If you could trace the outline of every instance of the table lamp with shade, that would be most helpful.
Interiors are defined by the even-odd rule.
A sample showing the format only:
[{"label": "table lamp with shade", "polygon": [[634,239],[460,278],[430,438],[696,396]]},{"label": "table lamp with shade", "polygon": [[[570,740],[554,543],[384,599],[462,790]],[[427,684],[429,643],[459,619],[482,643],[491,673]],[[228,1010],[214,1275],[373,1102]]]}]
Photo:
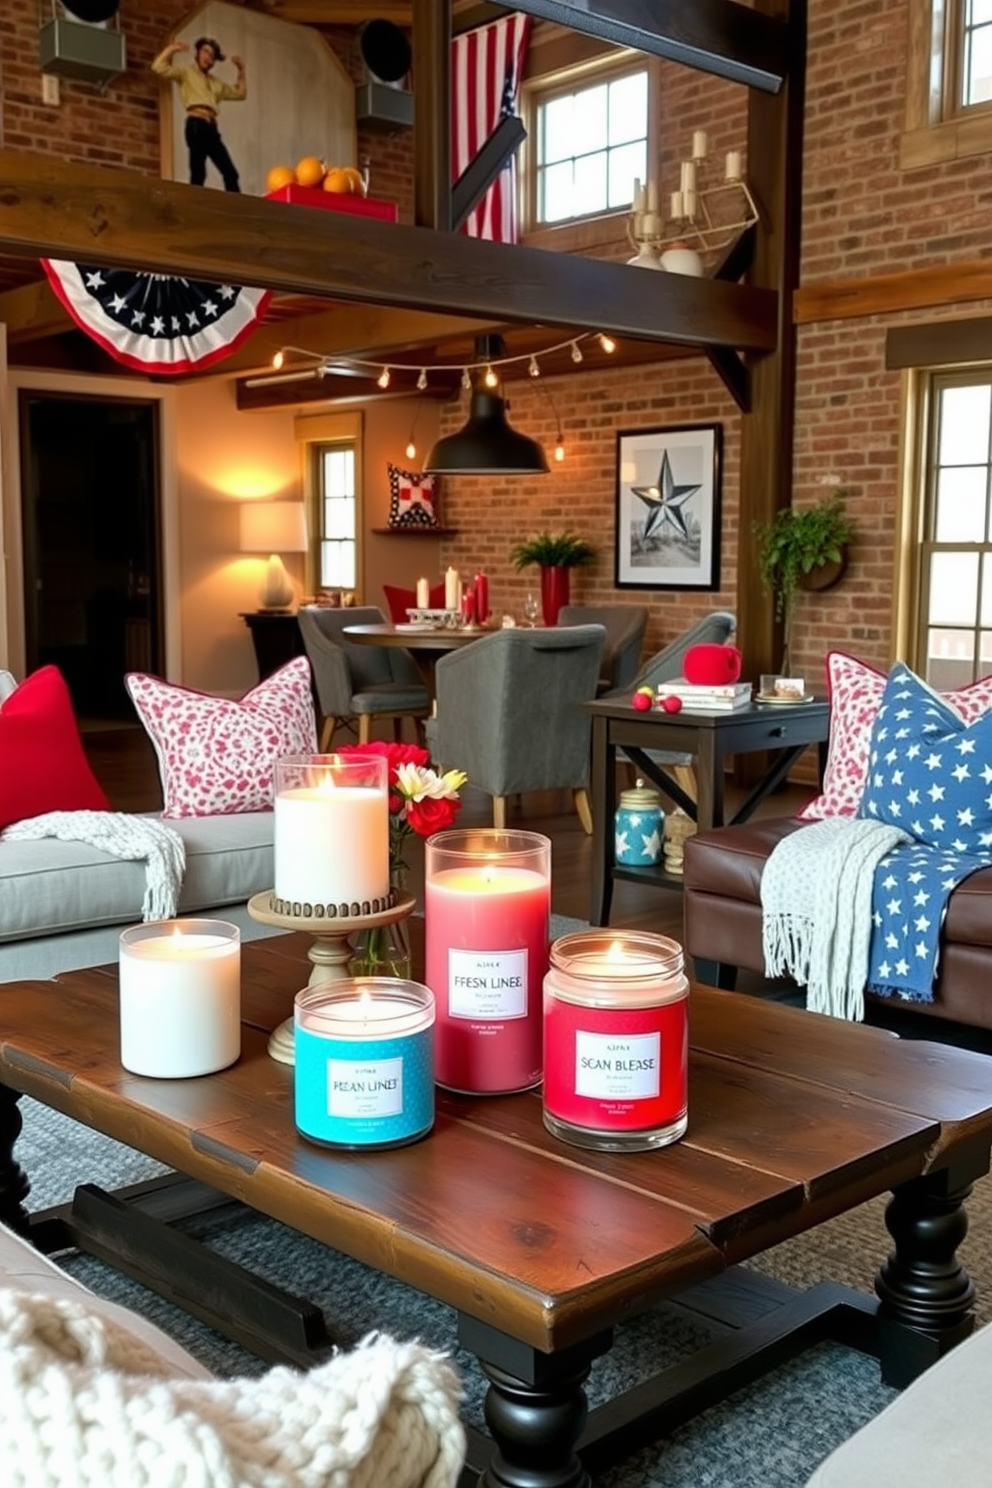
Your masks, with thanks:
[{"label": "table lamp with shade", "polygon": [[285,610],[291,607],[295,596],[294,586],[280,555],[287,552],[304,552],[308,547],[304,503],[285,501],[250,501],[240,507],[240,551],[247,553],[269,553],[264,584],[260,596],[260,608],[267,610]]}]

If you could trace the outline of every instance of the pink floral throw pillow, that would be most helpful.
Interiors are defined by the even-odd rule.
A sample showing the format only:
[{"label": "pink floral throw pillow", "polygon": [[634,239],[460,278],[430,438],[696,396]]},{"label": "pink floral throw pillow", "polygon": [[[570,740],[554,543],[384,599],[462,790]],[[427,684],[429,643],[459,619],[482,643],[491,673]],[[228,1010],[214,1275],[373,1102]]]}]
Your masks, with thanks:
[{"label": "pink floral throw pillow", "polygon": [[124,682],[157,754],[164,803],[163,816],[176,818],[261,811],[273,808],[273,764],[284,755],[316,752],[317,744],[310,667],[306,657],[296,657],[236,701],[192,691],[143,673],[128,673]]},{"label": "pink floral throw pillow", "polygon": [[[855,817],[866,785],[871,734],[887,679],[886,674],[842,652],[830,652],[826,664],[830,710],[830,733],[822,793],[797,813],[801,820],[816,820],[839,816]],[[941,695],[966,723],[970,723],[992,708],[992,680],[992,676]]]}]

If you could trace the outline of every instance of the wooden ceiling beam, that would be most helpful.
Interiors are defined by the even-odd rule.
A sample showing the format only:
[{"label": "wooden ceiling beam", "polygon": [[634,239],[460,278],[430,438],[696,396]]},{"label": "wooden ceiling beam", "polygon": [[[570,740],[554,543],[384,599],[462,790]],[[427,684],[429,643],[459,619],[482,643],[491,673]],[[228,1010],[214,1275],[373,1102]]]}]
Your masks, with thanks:
[{"label": "wooden ceiling beam", "polygon": [[51,289],[47,279],[41,278],[35,281],[4,292],[0,296],[0,320],[5,326],[8,346],[13,347],[63,333],[74,328],[74,323]]},{"label": "wooden ceiling beam", "polygon": [[651,275],[626,265],[464,237],[428,229],[206,189],[24,152],[0,151],[0,252],[18,257],[58,256],[80,262],[257,286],[283,292],[504,320],[510,323],[542,323],[697,346],[725,346],[761,353],[776,347],[777,296],[774,291],[676,275]]},{"label": "wooden ceiling beam", "polygon": [[582,0],[578,5],[561,0],[515,0],[515,9],[584,34],[598,37],[616,46],[631,48],[774,94],[781,88],[788,71],[788,27],[784,22],[731,0],[653,0],[649,6],[642,0]]}]

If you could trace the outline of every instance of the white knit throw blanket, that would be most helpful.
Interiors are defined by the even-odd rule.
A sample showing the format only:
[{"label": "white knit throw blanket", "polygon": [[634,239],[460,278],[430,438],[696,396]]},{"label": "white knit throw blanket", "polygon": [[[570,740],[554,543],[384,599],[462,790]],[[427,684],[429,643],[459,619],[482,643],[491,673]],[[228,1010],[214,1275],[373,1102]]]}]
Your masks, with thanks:
[{"label": "white knit throw blanket", "polygon": [[901,830],[868,819],[832,818],[802,827],[777,843],[765,864],[761,881],[765,970],[768,977],[788,975],[807,988],[807,1009],[855,1021],[864,1019],[864,988],[868,972],[873,878],[878,861],[900,843],[910,839]]},{"label": "white knit throw blanket", "polygon": [[145,1344],[76,1301],[0,1290],[0,1480],[6,1488],[172,1488],[436,1488],[454,1488],[464,1457],[465,1441],[458,1415],[459,1385],[452,1367],[423,1347],[372,1333],[355,1348],[306,1373],[279,1366],[256,1379],[194,1380],[173,1376]]},{"label": "white knit throw blanket", "polygon": [[144,921],[172,918],[176,913],[185,867],[185,844],[176,832],[154,819],[121,812],[83,810],[51,812],[16,823],[4,829],[0,836],[4,840],[30,840],[52,837],[65,841],[85,842],[113,856],[129,860],[146,860],[146,884],[142,913]]}]

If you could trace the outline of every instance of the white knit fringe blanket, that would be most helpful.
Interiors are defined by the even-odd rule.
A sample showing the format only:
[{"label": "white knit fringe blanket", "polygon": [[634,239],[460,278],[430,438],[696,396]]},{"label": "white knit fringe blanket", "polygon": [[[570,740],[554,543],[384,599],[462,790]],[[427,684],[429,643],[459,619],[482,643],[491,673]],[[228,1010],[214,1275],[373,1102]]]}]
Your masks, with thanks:
[{"label": "white knit fringe blanket", "polygon": [[198,1380],[169,1376],[168,1367],[143,1342],[75,1301],[0,1289],[0,1480],[5,1488],[146,1488],[177,1484],[185,1488],[454,1488],[465,1455],[464,1433],[458,1417],[459,1384],[452,1367],[420,1345],[371,1334],[355,1348],[306,1373],[279,1366],[256,1379]]},{"label": "white knit fringe blanket", "polygon": [[873,880],[876,865],[893,847],[910,839],[899,829],[867,819],[831,818],[805,826],[778,842],[765,864],[761,881],[763,944],[766,976],[788,975],[807,988],[807,1009],[855,1021],[864,1019],[864,990],[869,964]]},{"label": "white knit fringe blanket", "polygon": [[146,861],[146,884],[142,913],[144,921],[172,918],[176,913],[185,867],[185,844],[178,834],[155,819],[119,812],[83,810],[52,812],[18,822],[4,829],[0,836],[4,840],[31,840],[52,837],[65,841],[84,842],[121,859]]}]

